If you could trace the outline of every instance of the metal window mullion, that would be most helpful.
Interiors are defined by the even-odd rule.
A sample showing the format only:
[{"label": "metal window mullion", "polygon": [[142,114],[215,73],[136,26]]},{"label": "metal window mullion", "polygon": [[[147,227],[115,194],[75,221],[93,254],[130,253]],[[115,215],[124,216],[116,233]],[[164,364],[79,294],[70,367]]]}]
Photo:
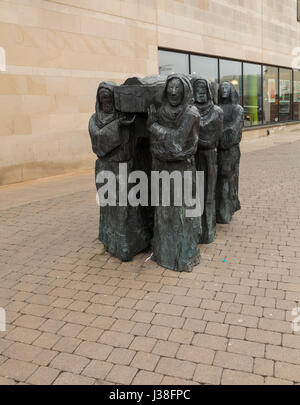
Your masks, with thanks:
[{"label": "metal window mullion", "polygon": [[261,107],[262,111],[261,120],[261,124],[264,125],[264,93],[264,69],[264,65],[261,65]]}]

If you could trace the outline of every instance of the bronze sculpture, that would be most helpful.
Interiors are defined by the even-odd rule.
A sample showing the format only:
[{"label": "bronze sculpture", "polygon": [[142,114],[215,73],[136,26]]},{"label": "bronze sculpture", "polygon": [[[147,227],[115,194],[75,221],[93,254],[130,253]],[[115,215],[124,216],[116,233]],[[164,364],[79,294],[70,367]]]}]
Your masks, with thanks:
[{"label": "bronze sculpture", "polygon": [[213,97],[210,83],[205,79],[199,76],[191,76],[191,81],[194,93],[195,103],[200,115],[200,123],[198,149],[196,155],[196,167],[198,171],[204,171],[204,191],[205,205],[204,212],[202,216],[202,231],[200,237],[200,243],[205,244],[211,243],[215,240],[216,234],[216,198],[215,200],[217,177],[217,147],[222,134],[223,116],[223,112],[220,107],[214,105]]},{"label": "bronze sculpture", "polygon": [[119,200],[119,194],[122,186],[121,182],[129,188],[127,176],[121,178],[119,174],[120,167],[120,163],[126,163],[128,174],[132,170],[135,144],[135,140],[133,128],[134,122],[134,118],[129,119],[124,115],[116,111],[114,103],[114,90],[117,84],[110,82],[101,82],[98,88],[96,99],[96,112],[92,116],[89,123],[89,130],[93,151],[97,156],[95,171],[97,189],[100,189],[100,184],[99,175],[107,171],[113,174],[116,180],[116,188],[114,191],[116,201],[114,205],[101,206],[100,211],[99,240],[103,243],[106,250],[112,255],[123,261],[131,260],[135,255],[147,247],[150,242],[150,236],[139,207],[131,207],[126,200],[125,204],[121,204]]},{"label": "bronze sculpture", "polygon": [[[242,136],[243,118],[243,109],[238,103],[238,94],[234,86],[228,82],[223,83],[218,90],[219,106],[215,105],[217,87],[201,77],[172,74],[166,78],[161,76],[150,76],[143,79],[129,77],[121,87],[111,82],[101,82],[98,88],[96,98],[96,110],[89,121],[89,130],[93,151],[97,156],[95,169],[96,187],[100,196],[104,185],[103,174],[111,173],[115,180],[115,204],[102,204],[100,209],[99,238],[107,252],[123,261],[131,260],[135,255],[150,246],[152,236],[153,259],[161,266],[177,271],[192,271],[193,267],[200,262],[200,253],[197,243],[211,243],[216,237],[216,223],[229,223],[235,211],[239,209],[238,187],[240,152],[239,144]],[[153,192],[152,173],[168,174],[170,199],[167,205],[164,201],[165,183],[158,181],[158,197],[157,204],[152,203]],[[204,214],[194,209],[200,199],[197,190],[198,172],[204,172]],[[141,203],[141,188],[132,185],[132,179],[142,172],[147,184],[144,189],[147,196],[143,199],[147,203]],[[185,174],[191,174],[191,192],[187,199],[185,193]],[[130,195],[135,193],[137,204],[131,204]],[[126,165],[126,175],[122,177],[120,167]],[[126,192],[125,201],[122,192],[125,186]],[[180,183],[175,182],[177,174],[180,178]],[[181,203],[176,200],[179,195]],[[190,210],[196,214],[189,215]]]},{"label": "bronze sculpture", "polygon": [[158,75],[151,75],[143,78],[133,77],[126,79],[122,85],[115,88],[114,92],[115,98],[115,105],[117,110],[127,113],[135,114],[136,118],[134,128],[135,146],[133,166],[133,170],[143,171],[146,175],[148,179],[148,206],[140,206],[145,222],[148,227],[148,231],[151,236],[153,235],[154,213],[154,208],[151,204],[151,186],[152,158],[150,147],[150,135],[146,125],[148,114],[148,109],[151,104],[160,105],[162,100],[162,96],[165,85],[166,78]]},{"label": "bronze sculpture", "polygon": [[219,92],[219,105],[224,113],[224,117],[223,130],[218,149],[218,173],[216,202],[217,223],[226,224],[230,223],[232,217],[236,211],[240,209],[240,204],[238,194],[239,171],[240,155],[240,149],[239,145],[242,138],[242,134],[244,110],[239,104],[239,96],[237,91],[233,84],[229,82],[225,82],[220,85]]},{"label": "bronze sculpture", "polygon": [[[151,150],[153,158],[152,170],[171,173],[176,171],[182,174],[187,170],[195,174],[195,160],[194,156],[197,150],[199,127],[199,113],[193,105],[192,89],[189,80],[182,75],[174,74],[168,76],[163,95],[162,105],[157,112],[153,104],[149,109],[149,116],[147,122],[147,126],[151,134]],[[187,217],[187,205],[183,202],[181,206],[175,206],[174,201],[168,206],[164,206],[160,203],[155,209],[154,224],[154,235],[152,243],[154,260],[162,266],[177,271],[192,271],[193,266],[200,262],[200,252],[197,246],[201,224],[200,217]],[[174,185],[171,189],[171,195],[175,195]]]}]

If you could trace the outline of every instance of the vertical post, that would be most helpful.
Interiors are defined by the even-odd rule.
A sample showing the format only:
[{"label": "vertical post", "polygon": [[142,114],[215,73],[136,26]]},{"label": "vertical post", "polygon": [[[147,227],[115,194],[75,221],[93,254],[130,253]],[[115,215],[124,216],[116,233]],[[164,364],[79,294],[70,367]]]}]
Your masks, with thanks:
[{"label": "vertical post", "polygon": [[291,102],[292,119],[293,122],[295,120],[294,113],[294,71],[292,68],[292,87]]},{"label": "vertical post", "polygon": [[0,71],[5,72],[6,70],[6,53],[4,48],[0,47]]},{"label": "vertical post", "polygon": [[279,66],[277,69],[278,73],[278,122],[280,122],[280,89],[281,91],[280,86],[280,69]]},{"label": "vertical post", "polygon": [[4,308],[0,308],[0,332],[6,332],[6,312]]},{"label": "vertical post", "polygon": [[264,65],[261,65],[261,115],[261,123],[263,126],[265,122],[264,117]]},{"label": "vertical post", "polygon": [[244,62],[241,62],[241,90],[242,94],[241,96],[242,104],[243,109],[244,107]]}]

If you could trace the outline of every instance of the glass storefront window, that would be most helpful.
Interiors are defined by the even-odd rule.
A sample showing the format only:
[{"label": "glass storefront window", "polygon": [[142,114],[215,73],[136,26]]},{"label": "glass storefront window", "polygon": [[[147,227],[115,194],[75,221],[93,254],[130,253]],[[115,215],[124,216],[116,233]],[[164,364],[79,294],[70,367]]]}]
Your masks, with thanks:
[{"label": "glass storefront window", "polygon": [[238,90],[240,97],[240,103],[242,104],[243,97],[242,92],[242,63],[240,62],[222,59],[220,59],[220,83],[227,81],[231,82],[236,88]]},{"label": "glass storefront window", "polygon": [[279,95],[280,93],[279,102],[279,115],[280,121],[287,121],[292,120],[292,79],[292,70],[280,68],[280,80],[279,84],[280,86]]},{"label": "glass storefront window", "polygon": [[202,56],[195,55],[191,55],[191,73],[199,75],[212,82],[218,83],[218,62],[217,58],[206,57]]},{"label": "glass storefront window", "polygon": [[300,120],[300,71],[298,70],[296,71],[294,71],[294,120]]},{"label": "glass storefront window", "polygon": [[261,83],[262,85],[261,76],[261,65],[259,65],[248,63],[243,63],[243,84],[244,100],[245,122],[245,126],[249,126],[258,125],[262,124],[262,92]]},{"label": "glass storefront window", "polygon": [[230,81],[237,89],[240,95],[240,104],[243,105],[245,112],[245,127],[265,124],[265,125],[294,120],[300,121],[300,70],[293,71],[287,68],[279,68],[275,66],[269,66],[246,62],[242,62],[224,59],[212,56],[192,55],[188,53],[159,50],[158,49],[159,63],[159,74],[166,75],[173,73],[193,74],[199,74],[213,83],[212,88],[216,89],[214,93],[215,102],[217,102],[217,87],[219,82]]},{"label": "glass storefront window", "polygon": [[279,102],[278,97],[278,68],[270,66],[263,66],[263,95],[264,101],[263,105],[264,117],[264,124],[274,123],[278,122],[278,115],[279,111],[278,106]]},{"label": "glass storefront window", "polygon": [[162,50],[158,50],[159,66],[159,74],[164,75],[168,75],[174,73],[178,73],[189,74],[189,58],[188,54],[166,51]]}]

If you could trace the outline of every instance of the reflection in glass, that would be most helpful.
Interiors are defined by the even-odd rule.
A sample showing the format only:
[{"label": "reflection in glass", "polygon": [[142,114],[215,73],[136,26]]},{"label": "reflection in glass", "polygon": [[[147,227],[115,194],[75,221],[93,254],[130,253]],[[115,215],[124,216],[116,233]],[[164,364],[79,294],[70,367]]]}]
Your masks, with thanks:
[{"label": "reflection in glass", "polygon": [[242,92],[242,66],[241,62],[232,61],[228,60],[220,59],[220,83],[227,81],[231,82],[236,88],[238,90],[240,97],[240,104],[242,104],[243,97]]},{"label": "reflection in glass", "polygon": [[217,58],[205,57],[203,56],[191,55],[191,73],[199,75],[212,82],[218,82],[218,62]]},{"label": "reflection in glass", "polygon": [[287,121],[292,120],[292,71],[293,70],[280,68],[280,93],[279,91],[280,97],[280,102],[279,109],[280,121]]},{"label": "reflection in glass", "polygon": [[261,83],[262,85],[261,76],[261,66],[256,64],[244,63],[243,70],[244,75],[243,76],[244,103],[245,117],[245,126],[250,126],[262,124],[262,104]]},{"label": "reflection in glass", "polygon": [[188,54],[166,51],[162,50],[158,50],[159,68],[159,74],[164,75],[168,75],[174,73],[180,73],[189,74],[189,65]]},{"label": "reflection in glass", "polygon": [[[245,114],[245,126],[250,126],[288,121],[293,119],[300,121],[300,70],[294,70],[294,83],[292,70],[285,68],[280,68],[273,66],[262,66],[263,72],[263,76],[261,76],[261,65],[252,63],[243,63],[243,76],[242,73],[242,62],[198,55],[190,55],[191,72],[189,68],[189,54],[162,50],[158,50],[159,66],[159,73],[162,75],[167,75],[175,72],[187,74],[194,73],[204,77],[214,83],[219,83],[218,60],[220,64],[220,82],[229,81],[236,87],[240,95],[240,104],[244,106]],[[260,93],[263,86],[263,94]]]},{"label": "reflection in glass", "polygon": [[294,120],[300,120],[300,71],[296,70],[298,71],[294,71]]},{"label": "reflection in glass", "polygon": [[279,111],[278,106],[278,68],[270,66],[263,66],[263,95],[264,101],[263,105],[264,115],[264,124],[278,122],[278,115]]}]

